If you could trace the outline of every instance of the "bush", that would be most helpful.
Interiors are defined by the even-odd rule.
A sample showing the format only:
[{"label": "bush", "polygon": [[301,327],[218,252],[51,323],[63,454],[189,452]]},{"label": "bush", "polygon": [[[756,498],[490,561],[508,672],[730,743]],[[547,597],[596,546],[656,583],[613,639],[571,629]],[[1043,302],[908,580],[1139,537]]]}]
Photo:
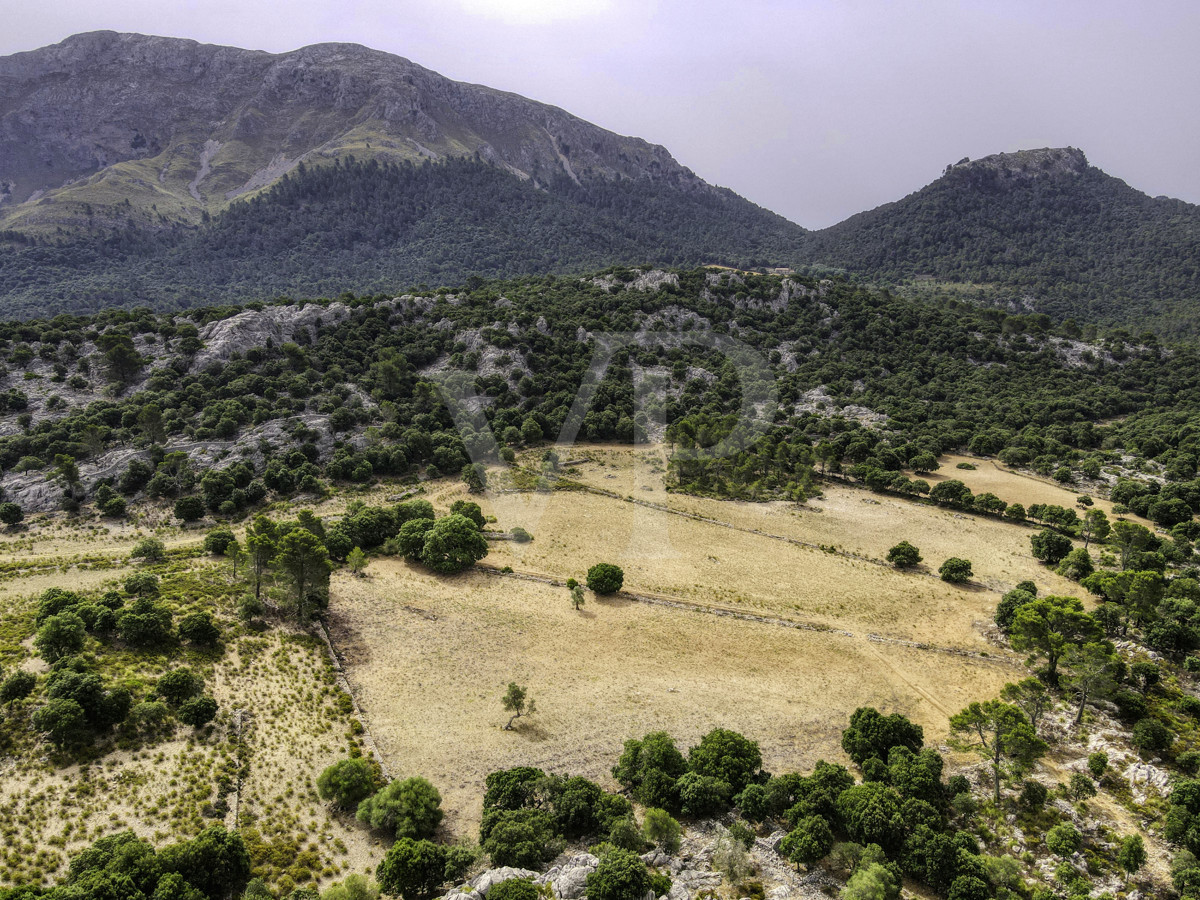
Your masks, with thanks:
[{"label": "bush", "polygon": [[236,542],[235,535],[230,527],[222,525],[209,530],[206,534],[203,545],[206,552],[214,555],[223,556],[230,545]]},{"label": "bush", "polygon": [[1109,764],[1109,759],[1108,754],[1102,751],[1095,751],[1087,756],[1087,768],[1094,778],[1099,779],[1103,776],[1106,771]]},{"label": "bush", "polygon": [[135,545],[130,554],[131,558],[138,559],[148,563],[160,562],[166,558],[165,546],[162,541],[155,538],[143,538]]},{"label": "bush", "polygon": [[204,684],[202,679],[186,668],[178,668],[170,671],[161,676],[156,683],[155,690],[156,694],[172,706],[179,706],[187,700],[198,695],[203,689]]},{"label": "bush", "polygon": [[954,584],[959,584],[967,582],[973,574],[971,561],[955,557],[951,557],[944,562],[939,569],[939,573],[943,581]]},{"label": "bush", "polygon": [[37,731],[42,734],[55,746],[60,749],[77,746],[86,742],[91,737],[84,709],[76,701],[67,699],[54,699],[35,711],[32,717],[32,724]]},{"label": "bush", "polygon": [[918,548],[907,541],[902,541],[888,550],[887,561],[898,568],[908,568],[918,565],[922,560]]},{"label": "bush", "polygon": [[1036,812],[1044,808],[1049,796],[1049,791],[1042,783],[1032,780],[1025,780],[1022,785],[1018,800],[1019,805],[1028,810]]},{"label": "bush", "polygon": [[1097,791],[1094,783],[1088,776],[1079,772],[1072,774],[1067,787],[1067,791],[1070,797],[1076,801],[1081,801],[1089,799],[1096,796]]},{"label": "bush", "polygon": [[157,596],[160,591],[160,581],[154,574],[142,571],[134,573],[127,578],[124,584],[124,589],[127,594],[137,597],[146,596]]},{"label": "bush", "polygon": [[419,560],[424,548],[426,535],[434,527],[434,518],[409,519],[403,523],[395,539],[396,546],[399,552],[407,558],[414,560]]},{"label": "bush", "polygon": [[652,843],[665,852],[672,855],[678,851],[680,843],[681,828],[678,822],[665,810],[654,808],[646,809],[643,819],[643,833],[647,841]]},{"label": "bush", "polygon": [[533,869],[537,868],[560,852],[562,844],[555,839],[554,824],[549,814],[542,810],[525,808],[513,810],[493,810],[485,813],[481,826],[482,846],[497,867],[508,866]]},{"label": "bush", "polygon": [[717,728],[705,735],[698,745],[689,750],[688,763],[693,773],[714,778],[726,784],[737,794],[749,784],[756,781],[761,770],[762,758],[758,744],[738,733],[727,729]]},{"label": "bush", "polygon": [[440,793],[430,782],[420,777],[412,777],[401,781],[393,781],[358,805],[357,819],[374,828],[391,832],[396,838],[427,838],[432,836],[443,818]]},{"label": "bush", "polygon": [[121,639],[131,647],[144,648],[160,647],[172,640],[172,613],[166,607],[147,598],[141,598],[128,608],[122,611],[117,621]]},{"label": "bush", "polygon": [[57,615],[48,617],[35,636],[34,645],[43,659],[50,663],[78,653],[83,649],[86,637],[86,630],[83,620],[73,612],[65,611]]},{"label": "bush", "polygon": [[1056,573],[1064,577],[1077,582],[1090,575],[1096,570],[1089,552],[1083,548],[1074,548],[1063,559],[1056,570]]},{"label": "bush", "polygon": [[612,823],[608,833],[607,842],[613,846],[636,853],[641,853],[645,846],[646,842],[643,831],[639,829],[632,814],[615,819]]},{"label": "bush", "polygon": [[[329,886],[321,895],[321,900],[378,900],[380,893],[379,886],[372,880],[363,875],[356,874],[348,876],[344,881]],[[243,900],[252,900],[248,890],[243,895]]]},{"label": "bush", "polygon": [[187,496],[177,499],[174,505],[174,516],[181,521],[190,522],[198,520],[204,516],[205,508],[203,498],[199,496]]},{"label": "bush", "polygon": [[26,671],[17,671],[8,677],[0,686],[0,703],[9,704],[29,696],[36,684],[36,676]]},{"label": "bush", "polygon": [[706,818],[714,816],[722,812],[728,807],[733,791],[728,783],[718,778],[702,775],[696,772],[690,772],[683,775],[677,783],[681,809],[684,815],[691,818]]},{"label": "bush", "polygon": [[342,760],[327,767],[318,778],[317,785],[319,796],[344,809],[354,809],[375,791],[377,786],[375,771],[368,761],[360,757]]},{"label": "bush", "polygon": [[206,612],[198,612],[187,615],[180,623],[178,632],[182,638],[200,646],[211,647],[216,645],[220,638],[220,631],[214,623],[210,614]]},{"label": "bush", "polygon": [[218,710],[218,702],[210,696],[205,695],[190,699],[182,704],[178,710],[177,717],[181,722],[194,728],[199,728],[211,721],[215,718]]},{"label": "bush", "polygon": [[511,878],[492,886],[488,892],[488,900],[542,900],[542,896],[537,886],[529,879]]},{"label": "bush", "polygon": [[24,516],[23,511],[20,506],[12,502],[4,502],[0,504],[0,523],[8,525],[15,525],[23,520]]},{"label": "bush", "polygon": [[613,848],[603,855],[595,871],[587,876],[586,884],[587,888],[586,893],[588,900],[630,900],[644,897],[650,889],[650,875],[645,863],[634,853],[618,848]]},{"label": "bush", "polygon": [[1073,544],[1069,538],[1048,528],[1044,528],[1030,537],[1032,553],[1034,557],[1052,566],[1061,562],[1072,550]]},{"label": "bush", "polygon": [[1140,721],[1134,726],[1131,736],[1131,744],[1144,754],[1157,755],[1164,753],[1172,745],[1174,738],[1170,730],[1156,719],[1146,718]]},{"label": "bush", "polygon": [[510,532],[515,542],[524,544],[532,541],[533,539],[532,535],[524,528],[520,526],[514,526]]},{"label": "bush", "polygon": [[439,886],[446,881],[447,853],[446,848],[426,840],[415,841],[409,838],[402,838],[394,843],[376,869],[376,876],[382,890],[389,894],[397,894],[405,900],[424,900],[434,894]]},{"label": "bush", "polygon": [[1138,871],[1147,862],[1147,856],[1141,835],[1134,834],[1126,837],[1120,843],[1117,858],[1117,863],[1125,872],[1132,874]]},{"label": "bush", "polygon": [[1004,594],[996,609],[995,622],[1000,629],[1007,634],[1010,630],[1020,608],[1037,599],[1035,593],[1025,590],[1022,586],[1018,587]]},{"label": "bush", "polygon": [[1064,859],[1073,856],[1080,848],[1082,844],[1082,836],[1076,828],[1069,823],[1064,822],[1051,828],[1047,834],[1045,840],[1047,848],[1056,855]]},{"label": "bush", "polygon": [[452,514],[436,521],[426,533],[420,558],[423,563],[434,571],[443,574],[453,574],[463,571],[488,554],[488,546],[477,525],[470,519],[462,515]]},{"label": "bush", "polygon": [[599,595],[609,595],[622,590],[624,573],[620,567],[609,563],[599,563],[589,568],[586,578],[587,587]]},{"label": "bush", "polygon": [[833,834],[826,820],[819,816],[808,816],[799,820],[791,832],[783,839],[780,849],[787,858],[797,865],[811,866],[829,854],[834,844]]}]

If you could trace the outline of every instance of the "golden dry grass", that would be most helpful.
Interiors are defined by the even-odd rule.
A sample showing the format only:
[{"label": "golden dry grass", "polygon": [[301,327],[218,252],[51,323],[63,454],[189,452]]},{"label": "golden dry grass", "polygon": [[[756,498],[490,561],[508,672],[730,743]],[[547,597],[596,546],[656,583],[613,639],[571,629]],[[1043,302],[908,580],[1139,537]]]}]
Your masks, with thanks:
[{"label": "golden dry grass", "polygon": [[[604,560],[624,567],[626,592],[694,604],[695,610],[594,596],[576,613],[564,587],[479,570],[446,580],[396,559],[375,560],[366,579],[336,576],[331,607],[335,639],[382,754],[402,774],[426,774],[442,789],[456,830],[475,824],[487,772],[523,763],[604,780],[625,739],[656,729],[668,729],[686,746],[717,725],[735,728],[761,742],[768,769],[805,770],[820,757],[841,758],[839,735],[853,709],[865,704],[904,713],[923,724],[934,743],[945,738],[948,715],[1024,674],[1016,659],[986,642],[981,632],[1003,590],[1030,576],[1046,591],[1078,593],[1078,588],[1041,566],[1029,553],[1029,528],[834,486],[808,505],[734,503],[666,493],[661,456],[654,449],[588,448],[573,477],[618,497],[575,490],[543,494],[494,492],[475,498],[503,529],[521,525],[536,534],[533,544],[495,542],[485,564],[563,581]],[[927,574],[901,573],[876,562],[901,538],[918,544],[933,568],[951,554],[973,559],[980,585],[954,588]],[[527,686],[541,710],[524,730],[506,733],[499,699],[510,679]],[[706,606],[827,627],[813,631],[708,614]],[[441,510],[467,495],[457,482],[428,485],[428,498]],[[954,655],[868,639],[871,634],[988,654],[987,658]],[[767,535],[840,548],[864,559],[806,547]],[[496,470],[491,482],[502,489],[505,473]],[[630,498],[668,507],[660,510],[631,502]]]}]

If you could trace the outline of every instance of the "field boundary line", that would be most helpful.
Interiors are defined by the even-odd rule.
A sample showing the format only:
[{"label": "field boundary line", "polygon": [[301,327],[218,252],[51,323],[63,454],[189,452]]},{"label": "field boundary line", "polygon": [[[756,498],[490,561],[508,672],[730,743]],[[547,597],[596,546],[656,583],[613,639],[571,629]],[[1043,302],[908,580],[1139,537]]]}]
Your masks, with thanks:
[{"label": "field boundary line", "polygon": [[[759,624],[851,638],[865,638],[868,643],[885,644],[930,652],[948,654],[1011,667],[1017,663],[1003,657],[960,648],[946,647],[871,633],[864,635],[819,623],[748,612],[725,606],[684,600],[659,594],[621,590],[616,597],[646,604],[697,612]],[[477,564],[476,569],[486,574],[540,583],[564,588],[567,582],[550,575],[526,571],[504,571],[489,564]]]}]

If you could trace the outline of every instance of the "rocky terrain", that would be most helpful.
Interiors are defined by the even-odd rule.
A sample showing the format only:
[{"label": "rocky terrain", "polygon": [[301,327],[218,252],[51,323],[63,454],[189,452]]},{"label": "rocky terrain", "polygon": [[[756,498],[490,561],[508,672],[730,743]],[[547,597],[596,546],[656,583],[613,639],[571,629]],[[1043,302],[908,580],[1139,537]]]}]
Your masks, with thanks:
[{"label": "rocky terrain", "polygon": [[413,160],[471,156],[497,164],[521,179],[544,183],[555,177],[647,178],[696,191],[712,190],[660,146],[608,132],[558,109],[511,93],[453,81],[400,57],[351,44],[320,44],[281,54],[202,44],[188,40],[109,32],[79,34],[52,46],[0,59],[0,225],[31,230],[132,219],[140,224],[195,223],[234,200],[267,186],[303,162],[318,165],[341,156]]}]

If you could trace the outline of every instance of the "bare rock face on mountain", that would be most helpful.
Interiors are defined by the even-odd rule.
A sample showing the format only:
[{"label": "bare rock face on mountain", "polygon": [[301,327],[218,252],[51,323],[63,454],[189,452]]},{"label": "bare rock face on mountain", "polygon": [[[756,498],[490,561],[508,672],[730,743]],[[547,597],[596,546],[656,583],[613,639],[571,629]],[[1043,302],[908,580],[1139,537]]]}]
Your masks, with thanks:
[{"label": "bare rock face on mountain", "polygon": [[106,32],[79,34],[53,46],[0,58],[0,226],[39,231],[56,225],[195,222],[240,197],[269,185],[302,162],[313,164],[339,156],[387,159],[478,157],[534,182],[556,177],[652,178],[688,190],[712,190],[660,146],[608,132],[558,109],[517,95],[451,80],[400,57],[352,44],[320,44],[281,54],[202,44],[188,40]]}]

